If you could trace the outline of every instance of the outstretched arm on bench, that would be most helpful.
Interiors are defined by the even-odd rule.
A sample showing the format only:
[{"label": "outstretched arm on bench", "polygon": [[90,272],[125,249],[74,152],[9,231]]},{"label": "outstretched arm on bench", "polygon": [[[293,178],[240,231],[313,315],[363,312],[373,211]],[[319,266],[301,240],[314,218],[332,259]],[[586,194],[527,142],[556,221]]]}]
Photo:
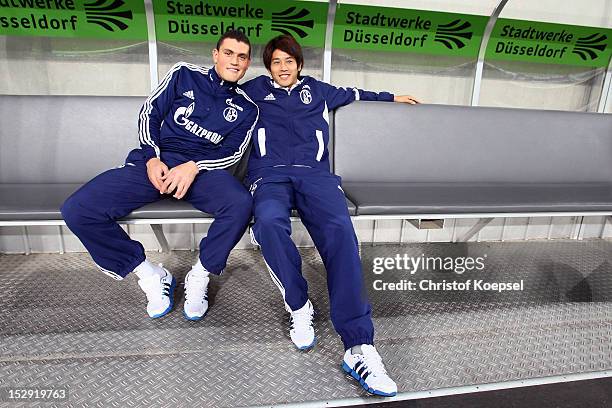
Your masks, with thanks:
[{"label": "outstretched arm on bench", "polygon": [[395,95],[394,98],[394,102],[404,103],[415,104],[422,103],[414,97],[409,95]]}]

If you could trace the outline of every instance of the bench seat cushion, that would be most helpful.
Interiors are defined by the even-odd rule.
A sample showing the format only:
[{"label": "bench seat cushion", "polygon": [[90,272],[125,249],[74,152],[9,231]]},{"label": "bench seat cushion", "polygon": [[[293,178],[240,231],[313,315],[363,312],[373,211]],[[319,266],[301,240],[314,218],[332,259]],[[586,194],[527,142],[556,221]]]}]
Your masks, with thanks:
[{"label": "bench seat cushion", "polygon": [[418,183],[344,182],[343,188],[347,195],[357,206],[357,215],[405,215],[414,214],[503,213],[612,211],[612,183],[534,183],[530,184],[506,183],[499,184],[485,183]]},{"label": "bench seat cushion", "polygon": [[[75,191],[79,188],[82,184],[0,184],[0,221],[62,220],[60,209],[63,202]],[[124,219],[128,220],[135,219],[191,218],[212,218],[210,214],[202,213],[191,206],[188,202],[169,198],[165,198],[157,202],[146,205],[134,211]],[[356,206],[347,200],[350,214],[354,215],[356,211]]]},{"label": "bench seat cushion", "polygon": [[[0,184],[0,221],[62,220],[59,208],[65,200],[82,185],[78,184]],[[131,213],[126,219],[186,218],[207,218],[211,216],[195,209],[189,203],[169,198],[165,198],[155,203],[149,204]]]}]

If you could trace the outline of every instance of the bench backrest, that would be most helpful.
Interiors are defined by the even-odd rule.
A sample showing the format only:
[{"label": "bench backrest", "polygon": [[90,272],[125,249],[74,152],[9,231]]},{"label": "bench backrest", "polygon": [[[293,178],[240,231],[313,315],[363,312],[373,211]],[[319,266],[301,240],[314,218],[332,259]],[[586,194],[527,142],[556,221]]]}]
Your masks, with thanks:
[{"label": "bench backrest", "polygon": [[1,96],[0,104],[0,183],[82,183],[103,171],[123,163],[129,151],[139,145],[137,127],[138,112],[146,97],[70,96]]},{"label": "bench backrest", "polygon": [[[12,96],[2,95],[0,99],[0,183],[83,183],[104,171],[123,164],[130,150],[139,146],[138,125],[138,114],[146,97],[106,96]],[[245,174],[250,145],[243,159],[229,169],[241,181]]]},{"label": "bench backrest", "polygon": [[334,125],[335,149],[335,172],[346,181],[377,182],[539,182],[560,183],[583,182],[612,182],[612,115],[555,111],[437,105],[410,105],[380,102],[357,102],[336,111]]}]

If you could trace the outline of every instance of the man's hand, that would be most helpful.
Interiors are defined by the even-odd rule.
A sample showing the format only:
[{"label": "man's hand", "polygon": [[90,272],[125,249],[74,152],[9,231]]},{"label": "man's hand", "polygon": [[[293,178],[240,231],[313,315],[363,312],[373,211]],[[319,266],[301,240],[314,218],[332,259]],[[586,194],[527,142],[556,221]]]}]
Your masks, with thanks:
[{"label": "man's hand", "polygon": [[199,172],[197,165],[194,161],[189,161],[173,168],[165,175],[162,177],[163,183],[160,189],[161,193],[170,193],[175,192],[174,197],[180,199],[184,197],[196,176]]},{"label": "man's hand", "polygon": [[164,193],[161,189],[163,182],[163,178],[169,171],[168,167],[158,158],[154,157],[147,161],[146,165],[147,169],[147,174],[150,181],[157,190],[160,190],[160,193]]},{"label": "man's hand", "polygon": [[415,97],[408,95],[397,95],[395,96],[394,97],[394,102],[407,103],[412,104],[416,104],[421,103]]}]

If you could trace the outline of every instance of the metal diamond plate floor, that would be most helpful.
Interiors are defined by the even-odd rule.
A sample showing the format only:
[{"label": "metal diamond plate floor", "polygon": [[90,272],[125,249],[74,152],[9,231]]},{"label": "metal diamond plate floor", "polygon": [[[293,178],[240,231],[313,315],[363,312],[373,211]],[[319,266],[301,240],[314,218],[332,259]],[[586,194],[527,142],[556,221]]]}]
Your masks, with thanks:
[{"label": "metal diamond plate floor", "polygon": [[[317,347],[308,352],[297,352],[289,339],[286,317],[278,290],[270,280],[259,251],[234,250],[225,274],[211,281],[209,314],[199,323],[182,319],[182,286],[177,287],[175,311],[160,320],[150,320],[144,312],[145,299],[133,276],[119,283],[98,272],[86,254],[0,255],[0,277],[3,287],[0,299],[0,387],[68,386],[70,399],[60,406],[178,406],[232,407],[334,400],[367,396],[365,392],[340,369],[342,346],[330,323],[324,268],[314,249],[302,249],[304,272],[310,286],[310,295],[316,310]],[[364,274],[374,312],[377,346],[401,393],[612,369],[612,243],[598,240],[498,243],[381,245],[362,247]],[[523,282],[524,290],[504,293],[476,291],[374,291],[374,281],[479,279],[490,282]],[[414,257],[484,257],[484,270],[461,273],[421,269],[411,275],[404,270],[390,269],[379,275],[372,273],[375,259],[399,255]],[[176,251],[168,254],[148,253],[149,259],[162,263],[182,282],[197,254],[192,252]]]}]

